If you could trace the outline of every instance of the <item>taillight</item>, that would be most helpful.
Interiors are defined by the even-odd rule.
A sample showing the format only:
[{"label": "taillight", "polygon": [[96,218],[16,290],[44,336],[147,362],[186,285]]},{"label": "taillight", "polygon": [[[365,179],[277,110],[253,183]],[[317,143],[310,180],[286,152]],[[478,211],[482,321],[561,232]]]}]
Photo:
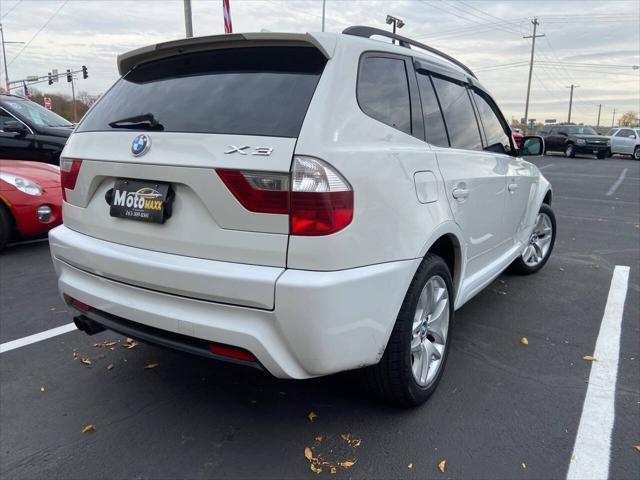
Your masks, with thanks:
[{"label": "taillight", "polygon": [[290,179],[289,174],[266,172],[231,170],[227,169],[217,169],[216,171],[227,187],[247,210],[258,213],[285,214],[289,213],[289,189]]},{"label": "taillight", "polygon": [[332,167],[322,160],[310,157],[294,156],[291,174],[272,172],[248,171],[221,169],[216,170],[221,179],[236,198],[247,210],[258,213],[290,214],[290,234],[302,236],[318,236],[331,234],[341,230],[351,223],[353,216],[354,197],[352,188],[344,178]]},{"label": "taillight", "polygon": [[332,167],[321,160],[309,157],[295,156],[293,160],[290,217],[290,231],[291,235],[310,236],[318,236],[331,234],[341,230],[351,223],[353,216],[354,197],[352,188],[344,178]]},{"label": "taillight", "polygon": [[74,190],[76,185],[77,180],[81,166],[82,160],[61,159],[60,163],[61,185],[63,198],[66,202],[66,189]]}]

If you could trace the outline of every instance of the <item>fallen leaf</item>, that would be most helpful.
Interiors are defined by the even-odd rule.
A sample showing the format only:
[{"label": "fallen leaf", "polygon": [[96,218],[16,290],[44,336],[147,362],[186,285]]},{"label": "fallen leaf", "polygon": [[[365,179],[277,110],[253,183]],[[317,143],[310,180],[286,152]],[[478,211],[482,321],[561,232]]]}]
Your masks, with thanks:
[{"label": "fallen leaf", "polygon": [[571,458],[572,461],[575,461],[577,459],[576,455],[572,455]]},{"label": "fallen leaf", "polygon": [[346,469],[348,469],[352,467],[357,461],[358,460],[344,460],[346,461],[339,462],[338,465],[343,468]]},{"label": "fallen leaf", "polygon": [[144,369],[153,369],[160,365],[158,364],[160,363],[150,363],[145,366]]},{"label": "fallen leaf", "polygon": [[311,462],[314,460],[314,459],[312,451],[310,447],[305,447],[304,451],[304,455],[307,460]]},{"label": "fallen leaf", "polygon": [[528,345],[529,343],[527,337],[523,337],[520,339],[520,343],[524,345]]},{"label": "fallen leaf", "polygon": [[361,445],[362,441],[361,439],[353,439],[350,443],[351,446],[354,447],[359,447]]},{"label": "fallen leaf", "polygon": [[526,463],[522,462],[521,465],[522,469],[526,469]]},{"label": "fallen leaf", "polygon": [[106,370],[110,370],[113,369],[114,365],[113,364],[109,364],[106,368],[108,369]]},{"label": "fallen leaf", "polygon": [[73,354],[73,359],[76,360],[77,360],[78,356],[78,353],[74,351]]},{"label": "fallen leaf", "polygon": [[445,472],[446,464],[446,460],[442,460],[438,465],[438,469],[443,473]]},{"label": "fallen leaf", "polygon": [[311,463],[310,466],[311,471],[312,471],[317,474],[323,473],[322,472],[322,468],[318,466],[314,465],[316,464]]},{"label": "fallen leaf", "polygon": [[91,366],[92,364],[91,360],[90,359],[85,357],[81,357],[80,359],[81,363],[87,366]]},{"label": "fallen leaf", "polygon": [[83,428],[81,433],[85,433],[94,432],[95,430],[95,425],[91,424],[88,424]]},{"label": "fallen leaf", "polygon": [[413,468],[413,464],[411,463],[407,465],[408,470],[409,469],[412,469]]},{"label": "fallen leaf", "polygon": [[640,444],[638,444],[633,447],[636,449],[639,453],[640,451]]},{"label": "fallen leaf", "polygon": [[330,472],[333,476],[334,475],[337,473],[336,467],[332,466],[330,470]]},{"label": "fallen leaf", "polygon": [[350,434],[341,434],[341,437],[344,441],[349,442],[350,440]]},{"label": "fallen leaf", "polygon": [[315,412],[311,411],[308,415],[308,417],[309,421],[313,422],[318,416]]},{"label": "fallen leaf", "polygon": [[322,442],[323,437],[321,436],[316,436],[315,439],[316,442]]},{"label": "fallen leaf", "polygon": [[590,361],[597,361],[597,358],[594,357],[589,355],[585,355],[587,356],[583,356],[583,360]]},{"label": "fallen leaf", "polygon": [[504,291],[498,291],[498,294],[501,295],[506,295],[508,294]]}]

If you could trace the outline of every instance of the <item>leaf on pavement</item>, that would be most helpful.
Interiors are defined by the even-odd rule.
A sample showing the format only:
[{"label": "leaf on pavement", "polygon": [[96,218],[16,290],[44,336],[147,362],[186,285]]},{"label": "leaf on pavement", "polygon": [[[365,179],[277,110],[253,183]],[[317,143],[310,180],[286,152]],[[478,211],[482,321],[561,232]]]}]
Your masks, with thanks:
[{"label": "leaf on pavement", "polygon": [[337,472],[336,466],[335,468],[333,465],[330,469],[330,473],[333,475],[335,475]]},{"label": "leaf on pavement", "polygon": [[411,463],[407,465],[407,467],[410,471],[413,467],[413,464]]},{"label": "leaf on pavement", "polygon": [[640,444],[638,444],[633,447],[637,450],[636,451],[640,452]]},{"label": "leaf on pavement", "polygon": [[322,436],[316,436],[315,439],[316,442],[322,442],[323,438]]},{"label": "leaf on pavement", "polygon": [[571,458],[572,461],[575,461],[577,459],[576,455],[572,455]]},{"label": "leaf on pavement", "polygon": [[446,464],[446,460],[442,460],[438,465],[438,469],[443,473],[445,472]]},{"label": "leaf on pavement", "polygon": [[526,469],[527,467],[526,468],[526,463],[522,462],[521,465],[522,469]]},{"label": "leaf on pavement", "polygon": [[585,356],[583,356],[583,360],[590,361],[597,361],[597,358],[593,356],[587,355]]},{"label": "leaf on pavement", "polygon": [[45,388],[42,386],[40,389],[41,392],[45,392]]},{"label": "leaf on pavement", "polygon": [[311,463],[310,466],[311,471],[312,471],[317,474],[323,473],[322,472],[322,468],[318,466],[314,465],[316,464]]},{"label": "leaf on pavement", "polygon": [[313,422],[318,416],[315,412],[311,411],[308,415],[308,417],[309,421]]},{"label": "leaf on pavement", "polygon": [[95,430],[95,425],[91,424],[88,424],[83,428],[81,433],[87,433],[94,432]]},{"label": "leaf on pavement", "polygon": [[153,369],[159,366],[159,363],[150,363],[145,366],[144,369]]},{"label": "leaf on pavement", "polygon": [[91,360],[89,358],[85,357],[81,357],[80,360],[83,365],[90,367],[92,364]]},{"label": "leaf on pavement", "polygon": [[110,364],[106,367],[108,369],[106,370],[110,370],[113,369],[114,365],[112,363]]},{"label": "leaf on pavement", "polygon": [[529,343],[527,337],[523,337],[520,339],[520,343],[524,345],[528,345]]},{"label": "leaf on pavement", "polygon": [[338,463],[339,466],[345,469],[348,469],[352,467],[357,461],[357,460],[353,459],[355,460],[346,460]]},{"label": "leaf on pavement", "polygon": [[137,346],[139,344],[131,338],[127,338],[126,341],[126,345],[122,345],[124,348],[131,349]]}]

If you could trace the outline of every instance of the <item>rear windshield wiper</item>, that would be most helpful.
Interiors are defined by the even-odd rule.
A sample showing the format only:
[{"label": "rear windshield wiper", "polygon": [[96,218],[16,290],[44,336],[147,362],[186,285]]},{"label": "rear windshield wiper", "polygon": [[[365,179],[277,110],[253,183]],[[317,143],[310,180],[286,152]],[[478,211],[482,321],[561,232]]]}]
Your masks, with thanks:
[{"label": "rear windshield wiper", "polygon": [[128,117],[108,123],[111,128],[136,129],[161,130],[164,129],[163,125],[159,123],[151,113],[148,113],[139,115]]}]

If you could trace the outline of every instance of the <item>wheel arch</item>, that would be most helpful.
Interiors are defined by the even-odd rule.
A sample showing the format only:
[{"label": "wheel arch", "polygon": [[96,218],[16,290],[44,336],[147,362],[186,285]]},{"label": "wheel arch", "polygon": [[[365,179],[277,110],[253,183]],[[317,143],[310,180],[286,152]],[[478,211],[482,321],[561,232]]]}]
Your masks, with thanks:
[{"label": "wheel arch", "polygon": [[423,257],[430,253],[440,256],[448,266],[451,274],[454,291],[454,299],[460,288],[462,279],[464,275],[464,266],[465,250],[462,233],[458,225],[452,222],[447,222],[442,224],[434,230],[431,236],[421,250],[419,257]]}]

